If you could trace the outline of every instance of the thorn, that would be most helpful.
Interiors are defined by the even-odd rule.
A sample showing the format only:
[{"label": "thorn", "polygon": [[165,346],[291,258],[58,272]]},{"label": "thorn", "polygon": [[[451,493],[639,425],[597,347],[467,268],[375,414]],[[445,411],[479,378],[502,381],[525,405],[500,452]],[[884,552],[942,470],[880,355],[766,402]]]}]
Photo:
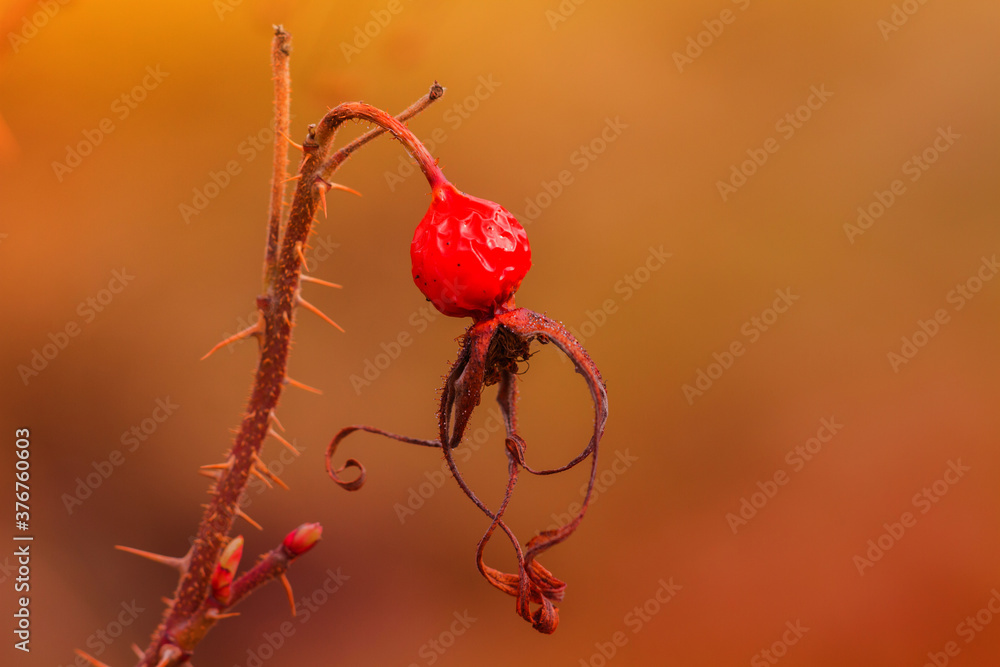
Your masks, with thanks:
[{"label": "thorn", "polygon": [[278,134],[284,138],[290,145],[296,148],[301,151],[304,150],[302,145],[295,142],[286,134],[282,131],[278,131]]},{"label": "thorn", "polygon": [[332,184],[319,177],[315,185],[315,186],[319,193],[318,201],[320,208],[322,208],[324,214],[324,218],[328,217],[326,202],[326,195]]},{"label": "thorn", "polygon": [[208,618],[215,620],[219,620],[236,617],[241,614],[238,612],[234,612],[222,613],[216,609],[209,609],[205,615]]},{"label": "thorn", "polygon": [[79,649],[75,649],[75,653],[82,658],[95,667],[110,667],[102,662],[91,656],[85,652]]},{"label": "thorn", "polygon": [[298,303],[323,319],[344,334],[344,329],[321,311],[313,305],[305,300],[299,295],[297,298]]},{"label": "thorn", "polygon": [[306,267],[308,263],[303,251],[303,246],[302,242],[297,242],[295,245],[295,250],[301,262],[301,266]]},{"label": "thorn", "polygon": [[215,480],[219,480],[221,478],[222,474],[219,470],[199,470],[199,474]]},{"label": "thorn", "polygon": [[273,409],[272,409],[269,416],[270,420],[283,431],[285,431],[285,429],[282,425],[275,413]]},{"label": "thorn", "polygon": [[284,380],[286,384],[314,393],[321,396],[323,392],[320,390],[305,384],[297,381],[286,375]]},{"label": "thorn", "polygon": [[254,520],[242,510],[237,507],[236,511],[236,515],[248,522],[251,525],[259,530],[263,531],[262,527],[259,523]]},{"label": "thorn", "polygon": [[170,644],[166,644],[161,647],[159,654],[160,660],[155,667],[166,667],[171,663],[177,661],[181,656],[181,650],[176,646]]},{"label": "thorn", "polygon": [[293,617],[297,615],[293,591],[290,583],[285,573],[280,574],[280,580],[286,592],[291,609],[291,612]]},{"label": "thorn", "polygon": [[293,455],[299,456],[300,452],[287,440],[272,429],[269,429],[268,434],[275,438],[282,444],[287,448],[295,454]]},{"label": "thorn", "polygon": [[274,487],[269,480],[255,467],[250,467],[250,473],[254,475],[264,483],[270,490]]},{"label": "thorn", "polygon": [[292,323],[289,317],[289,315],[287,311],[282,311],[282,316],[285,323],[287,325],[290,327],[292,326]]},{"label": "thorn", "polygon": [[141,557],[167,566],[178,570],[182,572],[186,570],[189,561],[188,556],[180,558],[167,556],[116,544],[115,549]]},{"label": "thorn", "polygon": [[259,456],[258,454],[254,453],[253,456],[255,463],[259,467],[259,471],[280,486],[286,490],[290,490],[286,483],[285,483],[278,477],[272,473],[264,462]]},{"label": "thorn", "polygon": [[301,178],[302,174],[298,174],[296,175],[288,178],[281,182],[283,183],[287,183],[293,181],[295,181]]},{"label": "thorn", "polygon": [[165,597],[167,596],[163,596],[159,599],[168,607],[173,607],[175,600],[176,599]]},{"label": "thorn", "polygon": [[261,334],[260,325],[261,320],[259,319],[253,325],[215,345],[210,351],[203,356],[200,360],[205,360],[215,352],[223,347],[251,336],[255,336]]},{"label": "thorn", "polygon": [[329,187],[333,189],[338,190],[344,191],[355,195],[359,197],[363,196],[360,192],[354,189],[344,185],[336,183],[329,183]]},{"label": "thorn", "polygon": [[209,470],[223,469],[227,469],[231,468],[234,462],[234,458],[231,454],[226,462],[222,463],[212,464],[208,464],[200,466],[200,469]]},{"label": "thorn", "polygon": [[144,653],[138,645],[132,642],[131,647],[132,651],[136,654],[137,657],[142,658],[144,657]]},{"label": "thorn", "polygon": [[343,287],[342,285],[330,282],[304,274],[300,274],[300,278],[302,281],[314,283],[329,287],[340,289]]}]

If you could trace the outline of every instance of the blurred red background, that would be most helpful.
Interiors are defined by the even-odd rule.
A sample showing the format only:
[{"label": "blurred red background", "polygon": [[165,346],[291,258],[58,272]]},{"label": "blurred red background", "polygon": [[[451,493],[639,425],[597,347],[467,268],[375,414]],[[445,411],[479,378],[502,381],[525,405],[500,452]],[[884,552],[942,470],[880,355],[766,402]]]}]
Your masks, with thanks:
[{"label": "blurred red background", "polygon": [[[6,3],[0,69],[0,285],[5,311],[3,359],[4,484],[13,490],[13,430],[28,426],[32,432],[33,650],[29,657],[4,646],[4,664],[70,665],[78,647],[113,665],[131,664],[130,642],[145,644],[176,581],[172,573],[112,550],[115,543],[180,555],[196,525],[207,482],[195,470],[220,459],[240,418],[255,360],[252,342],[199,363],[201,354],[252,316],[259,287],[268,194],[271,24],[282,23],[293,36],[293,139],[337,102],[359,99],[399,112],[439,80],[448,94],[412,123],[460,189],[503,203],[524,221],[535,261],[517,300],[578,330],[608,383],[612,409],[599,465],[605,484],[578,534],[543,559],[569,586],[556,635],[540,636],[514,614],[514,601],[486,585],[475,569],[473,550],[487,522],[450,480],[401,520],[398,511],[438,478],[439,454],[360,436],[343,449],[368,465],[369,484],[351,495],[333,485],[323,471],[322,450],[338,427],[362,422],[425,438],[435,434],[436,391],[465,324],[431,313],[409,277],[408,243],[427,203],[426,187],[397,144],[383,139],[360,152],[337,176],[364,198],[334,193],[314,247],[315,275],[345,285],[341,292],[306,286],[306,295],[346,328],[345,336],[303,312],[291,359],[291,375],[324,391],[322,397],[289,389],[278,414],[303,455],[281,473],[292,491],[251,492],[250,512],[264,532],[241,525],[249,561],[303,521],[322,521],[325,540],[290,572],[299,598],[321,589],[331,570],[350,578],[270,653],[264,647],[290,616],[278,585],[258,592],[200,646],[195,664],[434,664],[685,665],[764,664],[811,665],[924,665],[932,655],[958,665],[993,665],[1000,654],[1000,624],[983,610],[1000,583],[998,478],[1000,285],[989,265],[1000,250],[995,184],[1000,152],[996,3],[846,2],[777,7],[758,2],[258,2],[51,2]],[[522,430],[536,465],[557,465],[583,448],[593,416],[585,386],[549,347],[533,358],[522,384]],[[524,540],[578,501],[583,469],[560,478],[522,479],[509,516]],[[495,433],[464,467],[482,496],[496,503],[504,481],[503,442]],[[116,449],[125,459],[82,503],[66,503]],[[125,603],[143,609],[110,645],[94,633],[113,630]],[[52,338],[65,344],[36,376],[23,373]],[[13,575],[4,569],[0,608],[9,628],[14,607]],[[455,613],[476,618],[461,636],[448,637]],[[652,602],[663,582],[680,587],[668,603]],[[177,405],[162,423],[151,422],[158,401]],[[493,399],[490,391],[475,425],[484,427]],[[396,351],[391,344],[405,331],[413,343]],[[264,458],[280,461],[281,447],[271,442]],[[499,545],[491,558],[510,564]],[[232,160],[240,173],[220,176]]]}]

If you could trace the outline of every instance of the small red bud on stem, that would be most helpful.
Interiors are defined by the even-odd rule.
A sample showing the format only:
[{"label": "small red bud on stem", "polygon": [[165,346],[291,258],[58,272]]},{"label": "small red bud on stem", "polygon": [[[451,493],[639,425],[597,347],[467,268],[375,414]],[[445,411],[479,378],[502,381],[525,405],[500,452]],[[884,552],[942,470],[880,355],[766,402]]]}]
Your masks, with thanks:
[{"label": "small red bud on stem", "polygon": [[237,536],[223,549],[212,575],[211,582],[212,594],[221,602],[226,603],[230,596],[230,589],[242,555],[244,541],[242,536]]},{"label": "small red bud on stem", "polygon": [[283,542],[283,547],[285,551],[291,559],[297,558],[310,550],[321,539],[322,533],[322,526],[318,523],[307,523],[301,525],[286,536]]}]

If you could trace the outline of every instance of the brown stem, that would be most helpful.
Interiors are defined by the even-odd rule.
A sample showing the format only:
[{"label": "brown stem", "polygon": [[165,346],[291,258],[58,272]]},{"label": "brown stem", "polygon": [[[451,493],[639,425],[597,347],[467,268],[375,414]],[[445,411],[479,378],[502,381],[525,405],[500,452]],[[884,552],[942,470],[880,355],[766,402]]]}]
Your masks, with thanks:
[{"label": "brown stem", "polygon": [[[328,188],[324,179],[325,163],[338,126],[349,117],[368,117],[355,114],[356,103],[340,105],[326,115],[316,132],[314,125],[303,144],[304,157],[300,166],[298,182],[278,253],[282,206],[275,207],[275,191],[273,187],[265,266],[266,281],[265,294],[257,298],[257,307],[261,314],[260,355],[246,412],[228,458],[232,463],[219,477],[198,528],[187,569],[183,572],[170,605],[138,665],[142,667],[176,667],[186,662],[197,644],[218,620],[218,607],[210,596],[211,576],[239,510],[238,503],[269,430],[271,420],[285,383],[289,349],[294,321],[294,310],[299,301],[302,253],[312,228],[316,211]],[[426,150],[398,120],[368,105],[361,105],[367,115],[377,116],[380,125],[409,140],[432,173],[437,169]],[[284,67],[286,80],[288,34],[278,28],[275,34],[273,53],[276,73]],[[240,578],[230,603],[239,600],[264,581],[262,569],[249,579]],[[282,160],[277,153],[284,144],[276,140],[275,172],[272,186],[281,181]],[[288,103],[287,87],[283,94],[276,79],[276,112],[280,117],[282,105]],[[442,94],[439,86],[435,86],[423,101],[410,108],[420,110]],[[274,127],[282,127],[279,117]],[[268,573],[276,566],[268,563]]]},{"label": "brown stem", "polygon": [[274,149],[268,229],[265,263],[265,286],[269,285],[275,275],[279,236],[284,210],[284,199],[288,174],[288,137],[290,121],[290,79],[289,66],[291,47],[291,36],[284,31],[282,26],[276,26],[271,52],[272,72],[274,87]]},{"label": "brown stem", "polygon": [[[340,165],[344,162],[359,148],[387,131],[384,127],[378,127],[358,137],[332,154],[325,164],[327,177],[338,169]],[[395,117],[398,121],[405,122],[425,109],[444,94],[445,90],[441,85],[435,82],[427,94]]]},{"label": "brown stem", "polygon": [[[325,131],[334,132],[346,121],[352,119],[366,120],[380,126],[382,130],[390,132],[400,141],[417,162],[433,189],[447,182],[437,163],[423,144],[400,120],[373,106],[364,103],[357,102],[342,104],[329,112],[321,121],[319,127],[321,132]],[[327,176],[342,163],[346,157],[340,158],[338,152],[323,163],[321,175]],[[429,101],[433,101],[444,92],[440,86],[435,85],[428,94]]]},{"label": "brown stem", "polygon": [[220,608],[229,609],[233,607],[255,590],[272,580],[281,576],[287,569],[294,559],[287,552],[281,544],[266,554],[249,570],[233,581],[229,598]]}]

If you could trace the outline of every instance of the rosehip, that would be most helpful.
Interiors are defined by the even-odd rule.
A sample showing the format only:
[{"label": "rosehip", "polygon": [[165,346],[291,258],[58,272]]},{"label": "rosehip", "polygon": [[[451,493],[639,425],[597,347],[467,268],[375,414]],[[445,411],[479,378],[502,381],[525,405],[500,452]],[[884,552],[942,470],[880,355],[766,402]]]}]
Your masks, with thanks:
[{"label": "rosehip", "polygon": [[526,232],[513,215],[499,204],[462,193],[448,182],[443,180],[434,184],[432,203],[416,230],[411,245],[412,275],[416,285],[441,313],[455,317],[470,316],[478,320],[494,316],[500,307],[502,311],[518,288],[531,265],[531,254]]}]

